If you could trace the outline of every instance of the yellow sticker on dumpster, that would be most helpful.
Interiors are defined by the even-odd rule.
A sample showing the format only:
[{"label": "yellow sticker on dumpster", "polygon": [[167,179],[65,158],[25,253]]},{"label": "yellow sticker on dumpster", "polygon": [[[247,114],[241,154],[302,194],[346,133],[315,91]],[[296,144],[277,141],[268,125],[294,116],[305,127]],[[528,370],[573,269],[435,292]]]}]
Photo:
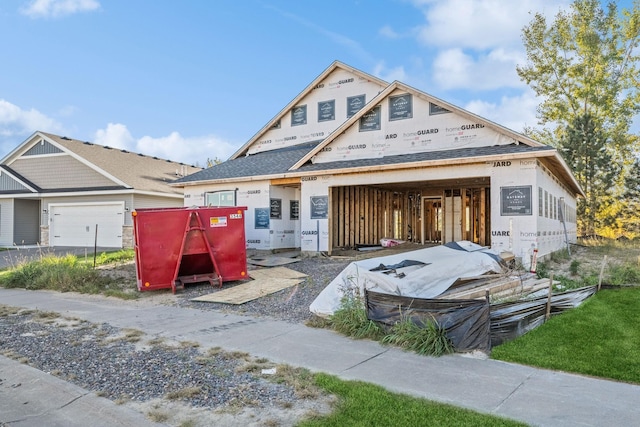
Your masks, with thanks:
[{"label": "yellow sticker on dumpster", "polygon": [[228,217],[225,216],[221,217],[210,217],[210,227],[226,227],[227,225],[227,218]]}]

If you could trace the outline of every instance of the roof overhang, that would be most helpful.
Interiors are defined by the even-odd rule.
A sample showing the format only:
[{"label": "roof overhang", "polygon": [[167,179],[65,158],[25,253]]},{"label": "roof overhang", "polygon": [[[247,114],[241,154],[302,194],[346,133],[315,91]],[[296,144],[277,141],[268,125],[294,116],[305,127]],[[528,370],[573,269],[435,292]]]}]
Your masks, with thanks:
[{"label": "roof overhang", "polygon": [[[568,188],[576,194],[584,197],[583,191],[555,149],[541,151],[499,154],[480,156],[471,156],[456,158],[429,160],[391,164],[375,165],[375,172],[412,169],[431,168],[447,166],[453,166],[522,159],[537,158],[555,173],[562,177]],[[168,185],[179,187],[189,187],[213,184],[222,184],[267,181],[277,179],[292,179],[312,176],[343,175],[367,173],[372,173],[372,166],[317,169],[308,171],[298,169],[285,173],[266,175],[185,182],[181,183],[173,183]]]}]

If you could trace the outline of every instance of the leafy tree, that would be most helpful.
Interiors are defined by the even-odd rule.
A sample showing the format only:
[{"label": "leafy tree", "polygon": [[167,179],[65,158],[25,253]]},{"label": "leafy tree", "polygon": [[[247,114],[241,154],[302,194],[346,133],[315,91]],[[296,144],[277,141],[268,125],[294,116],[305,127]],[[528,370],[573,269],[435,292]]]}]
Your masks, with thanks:
[{"label": "leafy tree", "polygon": [[594,235],[598,225],[602,225],[599,220],[598,212],[603,211],[613,203],[611,189],[620,171],[619,165],[612,161],[612,155],[605,133],[594,117],[587,113],[580,116],[576,116],[566,129],[560,141],[560,150],[568,164],[572,169],[576,178],[586,195],[584,202],[579,204],[577,213],[582,220],[584,234]]},{"label": "leafy tree", "polygon": [[599,227],[615,222],[610,204],[621,203],[622,179],[610,181],[621,170],[626,171],[637,148],[637,138],[628,132],[633,118],[640,110],[639,50],[640,38],[640,0],[635,1],[631,10],[623,10],[620,14],[615,3],[609,3],[605,11],[598,0],[575,0],[568,11],[560,11],[550,25],[541,13],[536,13],[529,25],[524,28],[522,36],[527,55],[527,64],[517,67],[518,74],[542,100],[538,108],[539,124],[545,127],[540,130],[530,129],[529,133],[542,141],[558,147],[587,193],[587,199],[579,201],[579,211],[587,215],[579,220],[579,232],[592,233]]},{"label": "leafy tree", "polygon": [[206,167],[209,168],[215,165],[222,163],[222,159],[221,161],[218,157],[213,158],[215,159],[207,158]]},{"label": "leafy tree", "polygon": [[627,236],[635,238],[640,236],[640,159],[636,158],[625,178],[624,185],[624,192],[623,196],[624,201],[623,210],[620,215],[621,221]]}]

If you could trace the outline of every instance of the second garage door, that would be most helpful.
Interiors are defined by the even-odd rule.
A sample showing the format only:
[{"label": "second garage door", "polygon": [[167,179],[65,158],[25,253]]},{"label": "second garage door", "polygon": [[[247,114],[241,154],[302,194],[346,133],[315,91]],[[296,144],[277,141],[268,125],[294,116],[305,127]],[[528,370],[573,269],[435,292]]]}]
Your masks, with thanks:
[{"label": "second garage door", "polygon": [[66,205],[50,205],[50,246],[92,247],[96,238],[96,225],[97,227],[97,247],[122,247],[122,229],[124,222],[124,203],[118,203],[108,204]]}]

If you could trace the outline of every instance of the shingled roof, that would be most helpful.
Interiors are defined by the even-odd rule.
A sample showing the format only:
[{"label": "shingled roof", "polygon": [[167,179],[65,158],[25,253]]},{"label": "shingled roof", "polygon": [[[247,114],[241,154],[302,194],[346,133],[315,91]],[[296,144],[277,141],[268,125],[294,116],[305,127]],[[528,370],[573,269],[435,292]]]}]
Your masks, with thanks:
[{"label": "shingled roof", "polygon": [[43,132],[38,132],[85,160],[100,170],[124,183],[126,187],[145,192],[159,192],[181,194],[182,192],[167,185],[178,177],[199,172],[202,168],[132,152],[91,143]]},{"label": "shingled roof", "polygon": [[308,143],[282,148],[229,160],[191,175],[177,179],[173,183],[178,184],[225,179],[229,179],[256,176],[266,176],[281,175],[289,172],[289,169],[299,160],[317,145],[319,141]]}]

